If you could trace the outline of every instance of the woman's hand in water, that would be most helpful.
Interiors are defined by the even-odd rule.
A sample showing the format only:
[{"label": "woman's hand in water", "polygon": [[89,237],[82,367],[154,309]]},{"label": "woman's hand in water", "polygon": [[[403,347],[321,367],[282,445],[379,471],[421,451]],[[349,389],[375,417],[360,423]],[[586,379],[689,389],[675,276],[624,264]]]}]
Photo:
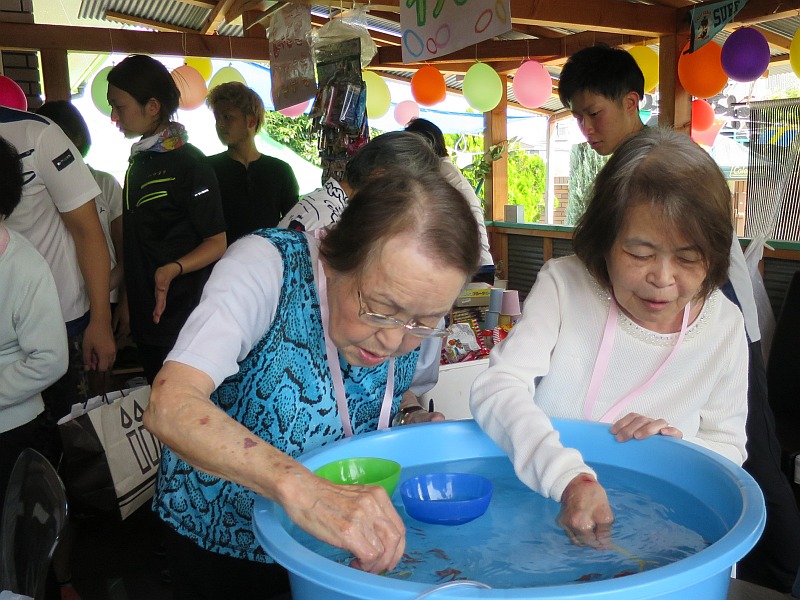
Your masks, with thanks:
[{"label": "woman's hand in water", "polygon": [[611,529],[614,519],[605,490],[594,477],[587,474],[581,474],[574,478],[567,486],[562,494],[561,502],[562,506],[558,519],[558,523],[565,531],[570,540],[577,545],[604,548],[609,547],[611,536]]}]

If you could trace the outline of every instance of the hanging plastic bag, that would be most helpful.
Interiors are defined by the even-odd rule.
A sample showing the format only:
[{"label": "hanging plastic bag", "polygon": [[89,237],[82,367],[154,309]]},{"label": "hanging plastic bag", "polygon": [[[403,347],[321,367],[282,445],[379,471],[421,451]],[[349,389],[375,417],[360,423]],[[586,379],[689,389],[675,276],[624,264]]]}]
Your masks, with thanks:
[{"label": "hanging plastic bag", "polygon": [[763,256],[763,250],[766,245],[766,237],[763,233],[754,237],[746,249],[744,255],[752,283],[753,290],[757,311],[759,327],[761,335],[761,345],[764,363],[768,364],[769,352],[776,325],[776,321],[768,295],[759,268],[759,264]]},{"label": "hanging plastic bag", "polygon": [[312,33],[312,43],[314,48],[331,43],[336,43],[349,39],[358,38],[360,42],[360,62],[362,69],[368,65],[377,52],[377,47],[371,37],[367,28],[366,11],[366,6],[359,6],[343,12],[341,17],[333,19]]}]

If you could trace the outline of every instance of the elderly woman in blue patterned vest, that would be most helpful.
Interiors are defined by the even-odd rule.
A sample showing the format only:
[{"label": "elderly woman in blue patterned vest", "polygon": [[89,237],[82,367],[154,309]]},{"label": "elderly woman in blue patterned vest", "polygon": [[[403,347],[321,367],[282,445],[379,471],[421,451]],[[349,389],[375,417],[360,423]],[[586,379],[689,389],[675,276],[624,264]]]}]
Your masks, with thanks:
[{"label": "elderly woman in blue patterned vest", "polygon": [[347,436],[386,427],[411,382],[422,338],[447,335],[438,325],[480,262],[477,225],[460,193],[435,172],[415,177],[399,169],[368,181],[351,200],[338,223],[317,235],[289,230],[261,230],[234,243],[215,267],[200,304],[188,321],[154,384],[144,424],[165,443],[154,508],[167,527],[166,541],[176,598],[245,598],[257,589],[261,598],[286,591],[285,572],[266,555],[253,536],[251,514],[255,493],[277,501],[300,527],[320,539],[354,553],[353,567],[375,573],[395,567],[404,550],[404,525],[383,489],[375,486],[338,486],[316,476],[292,457]]}]

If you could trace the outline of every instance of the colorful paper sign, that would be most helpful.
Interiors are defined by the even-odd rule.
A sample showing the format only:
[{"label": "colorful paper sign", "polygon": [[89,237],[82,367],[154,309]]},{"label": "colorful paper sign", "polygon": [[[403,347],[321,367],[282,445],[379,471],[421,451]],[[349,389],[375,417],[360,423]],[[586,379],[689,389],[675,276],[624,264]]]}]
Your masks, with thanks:
[{"label": "colorful paper sign", "polygon": [[416,62],[446,55],[482,41],[510,31],[512,27],[510,7],[510,0],[400,0],[400,21],[402,33],[402,57],[404,63]]},{"label": "colorful paper sign", "polygon": [[742,7],[746,4],[747,0],[727,0],[718,3],[700,6],[691,10],[691,35],[689,53],[696,51],[709,41],[732,20]]}]

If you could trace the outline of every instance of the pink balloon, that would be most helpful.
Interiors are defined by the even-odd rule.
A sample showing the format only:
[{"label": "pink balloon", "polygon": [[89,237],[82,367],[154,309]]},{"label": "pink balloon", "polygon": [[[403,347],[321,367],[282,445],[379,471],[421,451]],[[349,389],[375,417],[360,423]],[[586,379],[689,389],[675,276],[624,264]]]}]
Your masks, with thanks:
[{"label": "pink balloon", "polygon": [[541,106],[550,99],[552,91],[552,84],[550,74],[539,62],[532,60],[526,60],[518,69],[513,80],[512,86],[516,99],[524,106],[530,108],[536,108]]},{"label": "pink balloon", "polygon": [[204,101],[208,92],[207,87],[202,75],[195,68],[188,65],[183,65],[173,70],[171,74],[180,92],[180,96],[179,107],[184,110],[192,110],[198,108]]},{"label": "pink balloon", "polygon": [[404,127],[412,120],[419,117],[419,106],[414,100],[407,100],[398,103],[394,111],[394,117],[398,124]]},{"label": "pink balloon", "polygon": [[310,100],[307,100],[298,104],[278,110],[279,113],[285,116],[294,118],[304,113],[309,105]]},{"label": "pink balloon", "polygon": [[0,105],[25,111],[28,106],[26,95],[17,83],[8,77],[0,75]]}]

